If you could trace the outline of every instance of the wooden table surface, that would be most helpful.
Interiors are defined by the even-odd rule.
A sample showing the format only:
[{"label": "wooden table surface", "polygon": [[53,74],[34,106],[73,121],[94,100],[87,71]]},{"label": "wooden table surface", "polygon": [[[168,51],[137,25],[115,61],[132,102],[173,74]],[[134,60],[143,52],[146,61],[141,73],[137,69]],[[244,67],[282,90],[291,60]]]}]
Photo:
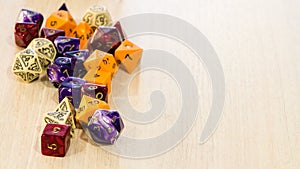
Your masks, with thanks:
[{"label": "wooden table surface", "polygon": [[[250,1],[242,0],[191,0],[187,1],[177,0],[153,0],[149,1],[131,0],[114,0],[98,1],[94,0],[78,1],[65,1],[73,16],[78,21],[89,6],[99,3],[107,6],[115,21],[123,17],[129,17],[134,14],[151,13],[167,14],[184,20],[196,27],[210,42],[217,54],[224,72],[225,82],[225,102],[223,110],[223,114],[216,131],[203,145],[198,142],[211,108],[212,100],[212,87],[210,77],[204,64],[199,62],[193,53],[170,38],[148,34],[144,36],[131,37],[132,41],[145,49],[158,49],[168,51],[183,61],[185,65],[189,67],[197,86],[200,105],[198,114],[194,124],[190,131],[175,147],[161,154],[153,155],[149,157],[136,159],[107,151],[102,146],[98,147],[87,142],[81,130],[76,130],[77,137],[71,141],[71,146],[65,158],[58,158],[43,156],[40,150],[40,137],[44,126],[43,121],[43,113],[53,110],[57,103],[58,92],[47,80],[46,75],[31,84],[26,84],[17,79],[11,72],[11,68],[14,56],[21,49],[15,46],[13,34],[15,21],[20,8],[26,8],[41,12],[46,18],[61,5],[63,1],[19,0],[1,1],[2,7],[0,20],[1,25],[0,48],[2,53],[0,71],[1,82],[0,103],[1,110],[0,127],[1,138],[0,145],[0,169],[26,168],[30,169],[41,168],[67,168],[74,169],[91,168],[152,169],[160,168],[169,169],[203,169],[299,169],[300,165],[300,49],[300,0],[254,0]],[[139,73],[132,79],[129,91],[132,106],[143,113],[150,108],[150,96],[152,91],[159,89],[163,92],[166,99],[166,105],[161,116],[155,121],[145,124],[135,123],[126,118],[126,112],[123,112],[125,129],[122,135],[134,138],[145,139],[157,136],[171,128],[180,112],[180,100],[179,87],[170,76],[160,71],[150,70]],[[127,74],[121,69],[113,81],[116,87],[114,91],[122,90],[118,85]],[[145,63],[142,58],[141,71]],[[144,146],[145,150],[155,148]]]}]

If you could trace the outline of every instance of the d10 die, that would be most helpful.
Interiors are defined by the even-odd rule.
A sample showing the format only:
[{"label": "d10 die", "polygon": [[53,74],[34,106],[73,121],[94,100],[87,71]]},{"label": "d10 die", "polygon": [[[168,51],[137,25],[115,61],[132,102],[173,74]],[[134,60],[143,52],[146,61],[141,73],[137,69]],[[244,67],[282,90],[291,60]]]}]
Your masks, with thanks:
[{"label": "d10 die", "polygon": [[42,64],[42,68],[45,69],[52,63],[56,56],[56,49],[54,45],[50,40],[43,38],[37,38],[33,40],[32,40],[28,47],[32,48],[38,54],[42,61],[41,64]]},{"label": "d10 die", "polygon": [[107,102],[108,90],[107,86],[103,85],[96,84],[90,83],[85,83],[82,87],[82,95],[86,95],[103,101]]},{"label": "d10 die", "polygon": [[122,42],[122,43],[117,49],[115,52],[115,58],[119,64],[120,62],[127,72],[132,73],[136,66],[137,66],[142,55],[143,49],[139,47],[133,43],[128,40],[126,40]]},{"label": "d10 die", "polygon": [[70,126],[66,125],[56,124],[47,124],[43,131],[43,133],[41,137],[41,151],[43,155],[59,157],[63,157],[65,156],[70,145]]},{"label": "d10 die", "polygon": [[59,95],[59,101],[61,102],[65,97],[69,98],[70,101],[75,108],[76,108],[79,106],[81,98],[81,88],[84,83],[86,83],[86,81],[80,78],[72,77],[67,77],[64,82],[63,81],[59,87],[59,91],[58,89]]},{"label": "d10 die", "polygon": [[64,30],[49,28],[42,28],[41,33],[41,37],[44,38],[45,38],[53,42],[54,42],[55,39],[59,36],[65,36],[65,32]]},{"label": "d10 die", "polygon": [[94,30],[100,26],[109,26],[112,24],[112,20],[110,15],[108,11],[105,6],[99,5],[97,4],[92,6],[88,9],[83,17],[83,21],[89,24],[93,30]]},{"label": "d10 die", "polygon": [[89,56],[89,51],[87,50],[78,50],[80,51],[75,51],[67,52],[64,54],[65,56],[71,58],[72,65],[72,69],[74,73],[73,74],[74,77],[78,77],[82,78],[87,72],[83,64],[85,61]]},{"label": "d10 die", "polygon": [[88,130],[91,137],[94,142],[98,144],[104,143],[109,144],[114,144],[115,142],[118,138],[124,127],[123,121],[122,120],[118,112],[114,110],[104,110],[98,109],[94,114],[90,120],[88,124]]},{"label": "d10 die", "polygon": [[104,56],[108,54],[108,53],[98,50],[95,50],[86,60],[84,63],[84,65],[87,71],[92,70],[90,69],[96,70],[100,68],[100,64]]},{"label": "d10 die", "polygon": [[80,42],[78,38],[72,38],[64,36],[58,36],[54,41],[54,43],[56,47],[58,55],[59,56],[64,56],[64,53],[70,51],[75,51],[79,50],[79,48]]},{"label": "d10 die", "polygon": [[63,57],[57,57],[59,58],[55,59],[54,63],[49,66],[47,70],[47,74],[50,81],[55,87],[58,87],[61,83],[62,82],[68,77],[73,75],[73,71],[72,67],[71,58]]},{"label": "d10 die", "polygon": [[87,48],[88,48],[90,52],[92,52],[97,49],[111,54],[114,54],[115,49],[121,44],[122,40],[121,36],[119,32],[116,27],[108,26],[99,26],[95,31],[93,36],[89,41],[87,44]]},{"label": "d10 die", "polygon": [[[46,27],[48,28],[61,29],[65,31],[66,36],[71,36],[71,35],[73,31],[76,26],[76,23],[69,11],[65,7],[64,9],[60,8],[62,9],[52,13],[48,19],[47,17],[46,23]],[[64,6],[63,4],[62,8]]]},{"label": "d10 die", "polygon": [[39,74],[40,75],[42,71],[42,67],[37,53],[32,49],[30,48],[28,48],[16,54],[14,62],[12,68],[12,72],[24,81],[29,83],[39,78]]},{"label": "d10 die", "polygon": [[81,100],[80,105],[76,114],[76,121],[78,121],[83,127],[87,125],[90,119],[94,113],[97,109],[110,109],[110,106],[105,102],[98,99],[93,98],[85,95],[83,95]]},{"label": "d10 die", "polygon": [[111,72],[107,72],[99,70],[89,70],[86,75],[85,75],[83,79],[90,83],[93,83],[107,86],[108,90],[108,93],[112,92],[111,91],[111,84],[112,76],[113,76]]},{"label": "d10 die", "polygon": [[73,31],[71,35],[71,36],[79,39],[80,41],[80,49],[83,49],[86,45],[86,44],[91,37],[92,37],[94,30],[85,22],[80,22],[77,26]]}]

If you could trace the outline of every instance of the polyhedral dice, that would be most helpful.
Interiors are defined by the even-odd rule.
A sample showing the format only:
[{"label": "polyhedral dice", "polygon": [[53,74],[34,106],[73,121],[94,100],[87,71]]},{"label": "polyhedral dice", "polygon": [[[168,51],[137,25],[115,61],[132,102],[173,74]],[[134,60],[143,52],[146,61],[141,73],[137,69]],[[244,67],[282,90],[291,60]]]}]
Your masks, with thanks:
[{"label": "polyhedral dice", "polygon": [[114,25],[115,28],[116,26],[116,28],[119,32],[121,36],[121,38],[124,42],[125,38],[126,40],[127,38],[126,34],[122,28],[121,24],[118,20]]},{"label": "polyhedral dice", "polygon": [[54,43],[56,47],[58,55],[59,56],[63,56],[65,52],[71,51],[75,51],[79,50],[79,48],[80,42],[78,38],[72,38],[64,36],[58,36],[54,41]]},{"label": "polyhedral dice", "polygon": [[122,42],[122,43],[117,49],[115,52],[115,58],[119,64],[120,62],[127,72],[132,73],[136,66],[137,66],[142,55],[143,49],[134,44],[128,40],[126,40]]},{"label": "polyhedral dice", "polygon": [[108,93],[112,92],[111,91],[111,82],[113,74],[111,72],[107,72],[99,70],[89,70],[85,76],[82,78],[85,80],[89,83],[93,83],[107,86],[108,90]]},{"label": "polyhedral dice", "polygon": [[53,42],[54,42],[55,39],[59,36],[65,36],[65,32],[64,30],[49,28],[42,28],[41,33],[41,37],[44,38],[45,38]]},{"label": "polyhedral dice", "polygon": [[99,26],[95,31],[93,36],[89,41],[87,44],[87,48],[88,48],[90,52],[92,52],[97,49],[108,53],[113,54],[116,49],[121,44],[122,40],[121,36],[119,32],[116,27],[108,26]]},{"label": "polyhedral dice", "polygon": [[92,70],[90,69],[96,70],[100,68],[100,64],[104,56],[108,54],[108,53],[98,50],[96,50],[85,60],[84,65],[87,71]]},{"label": "polyhedral dice", "polygon": [[114,144],[115,142],[118,138],[124,127],[123,121],[122,120],[118,112],[114,110],[104,110],[98,109],[94,114],[90,120],[88,124],[88,130],[91,137],[94,142],[98,144],[104,143],[109,144]]},{"label": "polyhedral dice", "polygon": [[63,157],[65,156],[70,145],[70,126],[66,125],[58,124],[47,124],[43,131],[43,133],[41,137],[41,151],[43,155],[59,157]]},{"label": "polyhedral dice", "polygon": [[80,49],[83,49],[86,45],[86,44],[91,37],[92,37],[94,30],[85,22],[80,22],[77,26],[73,31],[71,35],[71,36],[79,39],[80,41]]},{"label": "polyhedral dice", "polygon": [[47,74],[50,81],[55,87],[58,87],[61,83],[62,82],[68,77],[73,75],[73,71],[72,67],[71,58],[63,57],[57,57],[59,58],[55,59],[54,63],[49,66],[47,70]]},{"label": "polyhedral dice", "polygon": [[86,95],[103,101],[107,102],[108,90],[107,86],[103,85],[96,84],[90,83],[85,83],[82,87],[82,95]]},{"label": "polyhedral dice", "polygon": [[67,77],[61,84],[59,87],[58,91],[59,93],[59,101],[61,101],[66,97],[68,97],[70,101],[75,108],[78,108],[79,105],[81,100],[81,88],[84,83],[86,83],[86,81],[80,78],[72,77]]},{"label": "polyhedral dice", "polygon": [[29,47],[33,49],[39,55],[41,62],[43,70],[44,69],[45,69],[52,63],[56,56],[56,49],[54,45],[50,40],[43,38],[36,38],[35,40],[34,38],[28,46]]},{"label": "polyhedral dice", "polygon": [[108,11],[105,6],[99,5],[97,4],[92,6],[88,9],[83,17],[83,21],[89,24],[93,30],[94,30],[100,26],[109,26],[112,24],[112,20],[110,15]]},{"label": "polyhedral dice", "polygon": [[[73,31],[76,26],[76,23],[67,8],[63,8],[65,9],[59,8],[62,9],[55,12],[54,11],[46,21],[46,27],[48,28],[61,29],[65,31],[66,36],[71,36],[71,35]],[[63,4],[62,7],[66,5],[64,4]]]},{"label": "polyhedral dice", "polygon": [[40,75],[42,71],[42,67],[37,53],[32,49],[30,48],[26,48],[28,49],[25,49],[16,54],[14,62],[12,68],[12,72],[24,81],[29,83],[39,78],[39,74]]},{"label": "polyhedral dice", "polygon": [[18,46],[23,47],[27,47],[30,42],[35,38],[38,38],[39,36],[39,31],[40,27],[43,22],[43,17],[40,13],[32,11],[26,9],[22,9],[19,14],[17,21],[16,21],[14,34],[15,38],[15,42]]},{"label": "polyhedral dice", "polygon": [[79,106],[76,115],[76,121],[78,121],[83,127],[87,125],[90,119],[94,113],[97,109],[110,109],[110,106],[105,102],[101,100],[93,98],[89,96],[83,95]]},{"label": "polyhedral dice", "polygon": [[89,51],[87,50],[80,50],[76,51],[66,52],[64,55],[67,57],[71,58],[73,74],[74,77],[78,77],[82,78],[87,72],[83,64],[85,61],[89,56]]}]

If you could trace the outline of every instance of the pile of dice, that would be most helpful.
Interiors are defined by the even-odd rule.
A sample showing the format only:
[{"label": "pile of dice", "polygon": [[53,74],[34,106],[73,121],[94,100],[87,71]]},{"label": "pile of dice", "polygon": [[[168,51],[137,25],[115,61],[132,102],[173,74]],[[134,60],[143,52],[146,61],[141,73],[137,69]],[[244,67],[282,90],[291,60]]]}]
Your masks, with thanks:
[{"label": "pile of dice", "polygon": [[143,50],[127,39],[119,21],[113,23],[110,15],[106,7],[99,5],[94,5],[88,9],[81,22],[77,25],[65,4],[63,4],[57,11],[52,13],[50,17],[47,18],[45,27],[41,29],[44,18],[40,13],[26,9],[22,9],[19,14],[15,27],[15,41],[18,46],[27,48],[17,53],[12,68],[13,73],[25,82],[31,82],[38,79],[44,69],[54,87],[58,88],[59,99],[59,105],[51,112],[47,112],[44,116],[45,127],[41,139],[41,148],[42,154],[52,156],[65,156],[70,144],[70,138],[75,137],[75,129],[83,129],[90,139],[92,141],[97,144],[114,144],[125,126],[118,111],[114,110],[110,110],[108,103],[108,96],[111,91],[111,81],[113,76],[118,70],[120,66],[130,74],[137,65],[142,55]]}]

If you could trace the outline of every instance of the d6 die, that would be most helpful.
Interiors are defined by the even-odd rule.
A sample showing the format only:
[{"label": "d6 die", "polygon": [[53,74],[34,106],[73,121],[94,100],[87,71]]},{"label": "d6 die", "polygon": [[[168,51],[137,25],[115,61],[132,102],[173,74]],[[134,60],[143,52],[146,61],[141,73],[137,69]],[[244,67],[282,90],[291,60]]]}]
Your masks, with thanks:
[{"label": "d6 die", "polygon": [[93,30],[100,26],[109,26],[112,24],[112,20],[110,15],[108,11],[105,6],[99,5],[97,4],[92,6],[88,9],[83,17],[83,21],[89,24]]},{"label": "d6 die", "polygon": [[73,75],[73,71],[72,67],[71,58],[63,57],[57,57],[59,58],[55,59],[54,63],[49,66],[47,70],[47,74],[50,81],[55,87],[58,87],[60,84],[62,82],[68,77]]},{"label": "d6 die", "polygon": [[63,157],[65,156],[70,145],[70,126],[66,125],[56,124],[47,124],[43,131],[43,133],[41,137],[41,151],[43,155],[59,157]]},{"label": "d6 die", "polygon": [[59,56],[63,56],[65,52],[71,51],[75,51],[79,50],[79,48],[80,42],[78,38],[72,38],[64,36],[58,36],[54,41],[54,43],[56,47],[58,55]]},{"label": "d6 die", "polygon": [[82,87],[82,95],[86,95],[103,101],[107,102],[108,89],[107,86],[103,85],[96,84],[90,83],[85,83]]},{"label": "d6 die", "polygon": [[59,36],[65,36],[65,32],[64,30],[49,28],[42,28],[41,33],[41,37],[44,38],[45,38],[53,42],[54,42],[55,39]]},{"label": "d6 die", "polygon": [[77,26],[73,31],[71,35],[71,36],[79,39],[80,41],[80,49],[83,49],[86,45],[86,44],[88,41],[92,36],[94,31],[93,30],[86,22],[80,22]]}]

